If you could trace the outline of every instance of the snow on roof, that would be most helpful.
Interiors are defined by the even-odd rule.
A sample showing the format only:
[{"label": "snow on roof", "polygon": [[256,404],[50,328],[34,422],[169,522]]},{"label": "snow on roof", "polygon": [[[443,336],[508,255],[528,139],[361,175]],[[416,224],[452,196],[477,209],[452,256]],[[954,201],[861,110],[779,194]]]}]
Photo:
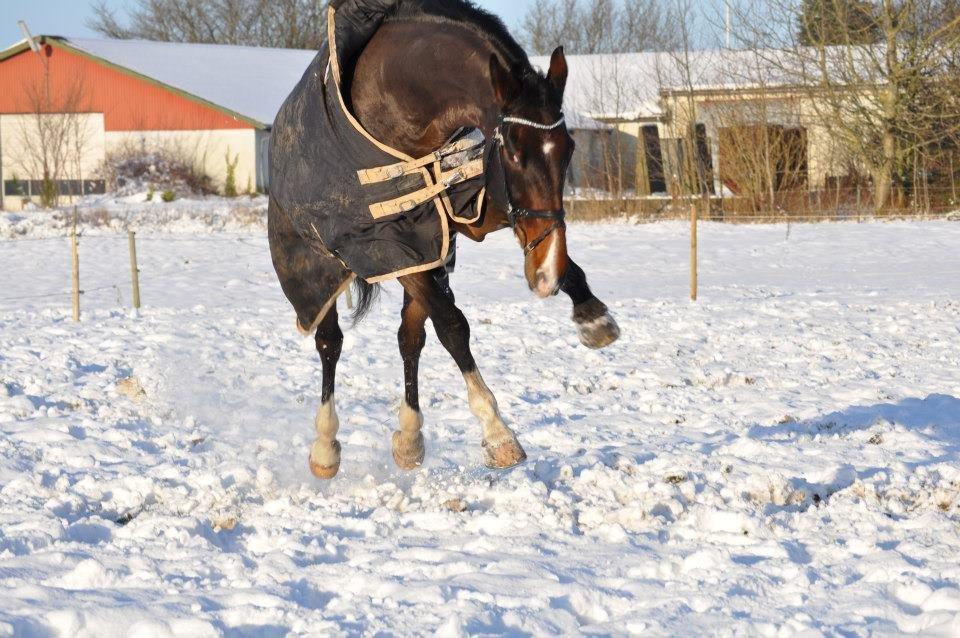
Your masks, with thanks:
[{"label": "snow on roof", "polygon": [[[660,118],[663,114],[660,99],[661,90],[691,86],[696,89],[755,86],[759,77],[766,85],[789,84],[781,65],[774,63],[777,53],[771,51],[710,50],[690,52],[686,61],[677,53],[652,52],[566,56],[570,70],[565,99],[567,115],[572,128],[600,130],[607,126],[596,120],[611,119],[636,120]],[[146,76],[268,126],[272,124],[280,107],[316,55],[315,51],[224,45],[158,42],[137,40],[58,38],[68,45],[113,64]],[[530,59],[535,67],[545,69],[550,65],[548,56],[535,56]]]},{"label": "snow on roof", "polygon": [[[663,113],[659,98],[663,90],[691,87],[696,90],[721,87],[727,89],[756,86],[760,81],[769,86],[789,84],[791,80],[776,60],[780,55],[773,51],[727,50],[690,51],[686,59],[682,53],[650,52],[611,54],[567,55],[569,73],[565,97],[567,110],[576,111],[593,118],[634,120],[659,118]],[[544,70],[549,67],[549,56],[530,57],[534,67]]]},{"label": "snow on roof", "polygon": [[[267,125],[272,124],[280,107],[316,55],[313,51],[222,45],[177,43],[131,40],[62,38],[66,44],[114,64],[131,70]],[[584,130],[601,130],[608,127],[578,109],[568,113],[568,123],[573,128]]]},{"label": "snow on roof", "polygon": [[564,113],[566,124],[569,129],[582,130],[603,130],[612,129],[611,125],[601,122],[586,115],[578,111],[575,110]]},{"label": "snow on roof", "polygon": [[316,55],[316,51],[223,45],[172,43],[134,40],[91,39],[68,38],[63,41],[70,46],[178,89],[266,125],[271,125],[282,104]]}]

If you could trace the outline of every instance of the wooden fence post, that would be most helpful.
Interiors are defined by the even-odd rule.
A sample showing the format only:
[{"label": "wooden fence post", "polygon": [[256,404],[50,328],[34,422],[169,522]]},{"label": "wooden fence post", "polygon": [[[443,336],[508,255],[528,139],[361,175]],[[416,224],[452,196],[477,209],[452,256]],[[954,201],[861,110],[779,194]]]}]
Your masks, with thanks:
[{"label": "wooden fence post", "polygon": [[690,247],[690,292],[691,300],[696,301],[698,298],[698,208],[696,203],[692,203],[690,213],[691,224]]},{"label": "wooden fence post", "polygon": [[76,206],[74,209],[73,222],[71,234],[71,253],[72,267],[71,271],[72,287],[72,315],[75,322],[80,322],[80,293],[79,270],[78,240],[77,235],[78,213]]},{"label": "wooden fence post", "polygon": [[135,237],[135,232],[128,230],[128,244],[129,250],[132,285],[132,296],[134,309],[139,310],[141,306],[139,280],[139,272],[137,260]]}]

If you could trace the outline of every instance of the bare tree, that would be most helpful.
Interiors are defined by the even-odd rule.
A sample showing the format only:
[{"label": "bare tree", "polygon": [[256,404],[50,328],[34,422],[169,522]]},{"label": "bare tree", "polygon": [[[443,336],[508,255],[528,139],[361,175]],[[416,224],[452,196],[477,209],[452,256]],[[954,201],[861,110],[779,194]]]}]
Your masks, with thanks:
[{"label": "bare tree", "polygon": [[719,181],[725,189],[745,203],[750,212],[772,211],[782,206],[782,195],[787,194],[795,200],[807,181],[807,142],[806,131],[802,125],[800,104],[796,96],[778,96],[762,84],[739,90],[731,90],[712,98],[709,104],[701,106],[702,115],[717,138]]},{"label": "bare tree", "polygon": [[[831,27],[829,38],[815,38],[805,47],[809,31],[803,29],[804,3],[793,0],[766,0],[763,7],[743,5],[738,11],[739,33],[745,44],[763,53],[767,66],[780,75],[781,82],[803,88],[818,123],[827,129],[831,138],[839,141],[873,179],[874,205],[879,209],[888,205],[893,195],[915,194],[918,186],[926,190],[932,159],[948,146],[955,147],[960,131],[960,106],[956,62],[960,48],[960,23],[955,0],[878,0],[871,4],[879,42],[865,46],[862,22],[849,20],[841,23],[855,25],[850,28]],[[853,4],[847,0],[820,0],[821,10],[827,15],[845,15]]]},{"label": "bare tree", "polygon": [[558,45],[563,45],[568,53],[583,54],[640,51],[668,48],[674,41],[667,24],[663,0],[536,0],[525,16],[520,27],[522,43],[534,54],[546,55]]},{"label": "bare tree", "polygon": [[799,11],[798,38],[800,43],[807,46],[855,44],[876,44],[881,37],[880,28],[873,3],[862,0],[803,0]]},{"label": "bare tree", "polygon": [[323,0],[136,0],[125,24],[103,1],[94,7],[94,18],[88,23],[91,28],[110,38],[131,38],[162,41],[227,44],[309,49],[318,49],[325,40],[326,4]]},{"label": "bare tree", "polygon": [[53,207],[59,204],[61,194],[61,180],[72,179],[82,183],[84,150],[90,142],[88,96],[82,75],[75,76],[66,88],[52,89],[49,80],[49,74],[45,71],[42,77],[24,86],[23,97],[23,111],[28,114],[21,118],[15,146],[18,150],[14,163],[25,176],[41,177],[40,204],[45,207]]},{"label": "bare tree", "polygon": [[657,59],[657,71],[662,94],[665,98],[668,116],[672,121],[672,139],[668,139],[667,159],[673,179],[673,191],[675,196],[696,195],[703,199],[704,209],[708,211],[713,181],[708,141],[698,119],[695,91],[700,82],[699,74],[706,62],[705,57],[696,55],[694,44],[698,16],[696,0],[676,0],[669,15],[667,24],[677,39],[677,47]]}]

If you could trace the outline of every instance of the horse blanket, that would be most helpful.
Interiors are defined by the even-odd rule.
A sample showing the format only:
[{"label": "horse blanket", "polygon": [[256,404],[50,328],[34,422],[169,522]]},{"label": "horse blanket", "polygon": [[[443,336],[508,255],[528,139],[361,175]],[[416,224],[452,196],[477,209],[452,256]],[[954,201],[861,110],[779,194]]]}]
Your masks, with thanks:
[{"label": "horse blanket", "polygon": [[372,283],[438,267],[447,261],[453,250],[449,220],[471,224],[479,218],[484,194],[483,162],[484,142],[479,130],[460,131],[444,147],[425,157],[414,158],[373,138],[354,117],[343,94],[343,69],[354,68],[352,63],[401,0],[334,0],[329,8],[327,41],[279,112],[273,128],[271,143],[271,194],[300,236],[320,244],[356,275]]}]

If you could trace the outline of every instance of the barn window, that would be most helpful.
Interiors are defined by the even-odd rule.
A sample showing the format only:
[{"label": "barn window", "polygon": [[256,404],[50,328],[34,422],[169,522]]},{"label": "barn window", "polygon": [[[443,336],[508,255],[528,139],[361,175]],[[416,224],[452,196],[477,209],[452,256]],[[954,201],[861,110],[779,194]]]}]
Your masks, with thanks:
[{"label": "barn window", "polygon": [[[59,196],[75,196],[95,194],[101,195],[106,193],[106,185],[104,180],[55,180]],[[43,188],[43,180],[5,180],[4,185],[4,196],[14,196],[31,197],[35,195],[39,196]]]}]

